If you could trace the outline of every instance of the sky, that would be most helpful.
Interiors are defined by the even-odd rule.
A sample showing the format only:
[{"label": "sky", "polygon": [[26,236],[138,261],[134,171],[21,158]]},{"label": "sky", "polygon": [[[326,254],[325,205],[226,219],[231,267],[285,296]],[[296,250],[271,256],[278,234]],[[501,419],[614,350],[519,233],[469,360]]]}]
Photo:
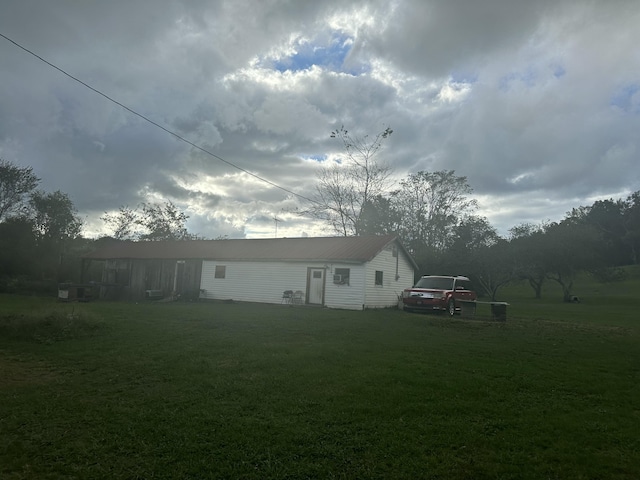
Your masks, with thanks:
[{"label": "sky", "polygon": [[[315,191],[319,169],[341,161],[343,145],[329,133],[342,125],[356,136],[374,135],[390,126],[394,132],[377,155],[393,168],[395,181],[419,171],[451,170],[467,179],[482,214],[503,236],[516,224],[561,220],[569,210],[606,198],[623,198],[640,188],[640,4],[635,0],[583,1],[541,0],[357,0],[109,0],[3,0],[0,4],[0,35],[0,67],[0,157],[17,165],[33,167],[43,190],[67,192],[84,222],[84,234],[92,238],[109,233],[100,217],[125,205],[171,201],[189,215],[188,231],[209,238],[244,238],[324,236],[333,234],[325,226],[295,213]],[[123,108],[15,45],[11,40],[129,109]],[[181,141],[157,125],[200,147]]]}]

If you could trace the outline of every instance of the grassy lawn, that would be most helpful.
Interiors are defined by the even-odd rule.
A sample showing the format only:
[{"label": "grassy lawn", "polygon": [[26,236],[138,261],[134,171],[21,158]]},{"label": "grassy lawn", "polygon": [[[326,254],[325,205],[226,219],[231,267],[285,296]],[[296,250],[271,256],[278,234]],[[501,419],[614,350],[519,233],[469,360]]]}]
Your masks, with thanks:
[{"label": "grassy lawn", "polygon": [[37,297],[0,296],[0,479],[88,478],[280,478],[603,479],[637,479],[640,474],[640,282],[636,279],[607,285],[586,281],[576,289],[583,302],[563,305],[556,293],[536,302],[524,286],[509,288],[502,296],[511,304],[507,323],[405,313],[395,310],[356,312],[273,305],[210,303],[112,303],[64,304]]}]

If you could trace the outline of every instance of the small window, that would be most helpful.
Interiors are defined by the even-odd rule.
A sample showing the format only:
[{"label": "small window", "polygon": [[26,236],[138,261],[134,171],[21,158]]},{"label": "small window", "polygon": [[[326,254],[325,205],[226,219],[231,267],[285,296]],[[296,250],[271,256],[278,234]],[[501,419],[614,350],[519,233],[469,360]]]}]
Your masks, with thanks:
[{"label": "small window", "polygon": [[215,270],[215,278],[217,278],[224,279],[226,276],[226,266],[224,266],[216,265]]},{"label": "small window", "polygon": [[350,269],[348,268],[335,268],[334,273],[334,282],[332,283],[344,285],[349,285]]},{"label": "small window", "polygon": [[376,271],[375,274],[375,285],[383,285],[383,271]]}]

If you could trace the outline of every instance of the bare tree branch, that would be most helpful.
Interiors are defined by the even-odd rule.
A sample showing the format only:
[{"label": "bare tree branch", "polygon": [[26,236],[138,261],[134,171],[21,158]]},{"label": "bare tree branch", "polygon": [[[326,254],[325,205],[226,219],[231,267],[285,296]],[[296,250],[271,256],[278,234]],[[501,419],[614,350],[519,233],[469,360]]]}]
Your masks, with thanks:
[{"label": "bare tree branch", "polygon": [[381,148],[383,143],[393,132],[389,127],[371,138],[367,135],[360,137],[352,135],[342,126],[331,132],[331,137],[339,139],[343,144],[345,157],[341,163],[321,168],[318,174],[318,183],[310,205],[299,213],[325,222],[338,234],[344,236],[360,235],[363,230],[363,213],[365,206],[378,196],[385,194],[390,184],[391,169],[387,163],[378,161],[375,156]]}]

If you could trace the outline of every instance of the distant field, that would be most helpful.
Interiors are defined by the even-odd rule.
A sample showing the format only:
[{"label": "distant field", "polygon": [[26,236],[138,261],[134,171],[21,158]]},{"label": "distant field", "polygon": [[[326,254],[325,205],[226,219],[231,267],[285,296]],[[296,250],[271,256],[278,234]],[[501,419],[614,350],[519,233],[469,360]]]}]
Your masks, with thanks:
[{"label": "distant field", "polygon": [[405,313],[395,310],[358,312],[272,305],[205,303],[140,304],[114,303],[63,304],[37,297],[0,296],[0,479],[114,478],[281,478],[637,479],[640,471],[640,282],[633,272],[625,281],[601,284],[585,277],[575,286],[582,303],[564,305],[552,288],[537,302],[527,286],[512,286],[499,295],[511,304],[507,323]]}]

